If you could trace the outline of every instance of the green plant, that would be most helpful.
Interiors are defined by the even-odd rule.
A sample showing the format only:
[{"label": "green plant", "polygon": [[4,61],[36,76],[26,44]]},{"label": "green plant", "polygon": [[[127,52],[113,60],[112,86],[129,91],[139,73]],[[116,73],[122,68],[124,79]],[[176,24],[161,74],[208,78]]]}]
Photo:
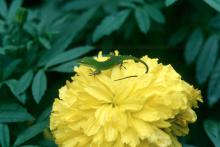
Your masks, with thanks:
[{"label": "green plant", "polygon": [[[63,85],[65,81],[73,72],[73,67],[82,56],[93,55],[98,51],[97,48],[107,51],[117,49],[123,53],[133,52],[134,55],[139,56],[147,53],[151,56],[160,56],[164,62],[171,61],[174,55],[184,57],[186,65],[182,61],[178,56],[173,62],[176,68],[180,71],[184,78],[195,84],[203,90],[204,102],[198,112],[198,123],[191,127],[191,131],[189,136],[183,138],[181,142],[201,146],[210,146],[212,141],[216,146],[219,146],[219,131],[218,122],[219,118],[220,80],[219,38],[220,28],[220,2],[216,0],[115,0],[108,1],[106,0],[66,0],[68,1],[57,0],[52,2],[48,1],[39,2],[30,5],[28,1],[16,0],[8,1],[0,0],[0,132],[5,132],[0,134],[0,145],[4,147],[25,145],[48,146],[55,146],[48,132],[47,125],[53,99],[57,94],[57,89]],[[210,130],[214,130],[214,135]]]}]

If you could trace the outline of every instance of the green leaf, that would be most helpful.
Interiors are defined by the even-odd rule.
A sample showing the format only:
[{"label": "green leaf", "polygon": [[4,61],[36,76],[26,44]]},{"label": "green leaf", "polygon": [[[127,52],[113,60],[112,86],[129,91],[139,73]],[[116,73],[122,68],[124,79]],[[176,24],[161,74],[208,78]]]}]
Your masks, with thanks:
[{"label": "green leaf", "polygon": [[8,80],[3,83],[6,84],[9,88],[12,93],[16,96],[17,94],[17,88],[16,90],[18,81],[13,79],[9,80]]},{"label": "green leaf", "polygon": [[140,5],[145,3],[145,0],[119,0],[122,2],[126,2],[133,3],[140,4]]},{"label": "green leaf", "polygon": [[75,59],[89,52],[95,48],[91,46],[84,46],[80,47],[74,48],[65,52],[61,54],[60,54],[49,61],[47,65],[46,64],[46,68],[59,64]]},{"label": "green leaf", "polygon": [[220,14],[216,15],[213,17],[211,19],[208,23],[208,26],[212,29],[214,29],[214,31],[219,31],[220,29]]},{"label": "green leaf", "polygon": [[49,106],[38,116],[37,121],[38,122],[39,122],[43,121],[48,120],[51,113],[52,108],[53,107]]},{"label": "green leaf", "polygon": [[198,147],[196,146],[187,144],[183,144],[182,143],[183,147]]},{"label": "green leaf", "polygon": [[41,122],[34,125],[30,127],[25,130],[20,134],[18,136],[16,140],[15,141],[14,146],[16,147],[24,143],[34,137],[42,132],[48,125],[48,121],[43,121],[45,122]]},{"label": "green leaf", "polygon": [[208,105],[211,107],[215,104],[220,100],[220,81],[219,83],[220,79],[220,60],[219,58],[217,63],[218,64],[216,64],[214,69],[211,75],[208,85]]},{"label": "green leaf", "polygon": [[153,20],[159,23],[165,23],[165,17],[164,16],[159,9],[154,6],[150,5],[145,5],[144,9]]},{"label": "green leaf", "polygon": [[183,42],[183,41],[186,37],[188,33],[188,28],[184,27],[183,28],[179,28],[176,32],[173,33],[169,40],[169,44],[173,47],[177,45],[182,42]]},{"label": "green leaf", "polygon": [[130,1],[126,0],[127,1],[120,1],[118,5],[121,7],[125,7],[133,9],[137,8],[136,7],[136,5]]},{"label": "green leaf", "polygon": [[8,17],[7,16],[7,6],[5,1],[7,0],[0,0],[0,15],[4,18]]},{"label": "green leaf", "polygon": [[[85,12],[77,18],[74,22],[69,24],[66,27],[65,25],[65,30],[63,30],[62,35],[58,37],[58,40],[54,41],[56,43],[52,45],[52,49],[46,52],[40,59],[38,65],[39,66],[45,65],[48,61],[50,59],[51,59],[65,50],[80,31],[84,30],[83,29],[88,23],[91,18],[95,12],[97,8],[92,8]],[[71,31],[70,29],[71,27]]]},{"label": "green leaf", "polygon": [[1,100],[0,107],[0,123],[5,123],[18,122],[29,121],[34,119],[33,116],[30,115],[25,108],[24,108],[20,105],[14,102],[2,102]]},{"label": "green leaf", "polygon": [[16,0],[12,1],[12,2],[9,9],[8,20],[11,22],[15,19],[16,13],[18,9],[19,8],[20,8],[23,2],[23,0]]},{"label": "green leaf", "polygon": [[28,14],[28,10],[24,8],[18,8],[16,13],[15,20],[16,23],[23,26],[23,25],[27,19]]},{"label": "green leaf", "polygon": [[49,40],[43,37],[39,37],[39,40],[42,45],[47,49],[51,49],[51,45]]},{"label": "green leaf", "polygon": [[[5,29],[5,22],[1,20],[0,21],[0,33],[4,33]],[[2,48],[0,48],[0,53],[2,53],[3,55],[4,52]]]},{"label": "green leaf", "polygon": [[218,0],[204,0],[204,2],[205,2],[214,9],[218,11],[219,13],[220,11],[220,1]]},{"label": "green leaf", "polygon": [[113,0],[109,1],[107,3],[103,3],[102,6],[103,9],[106,14],[113,14],[118,12],[118,8],[117,8],[119,0]]},{"label": "green leaf", "polygon": [[41,146],[33,145],[26,145],[22,146],[18,146],[21,147],[39,147]]},{"label": "green leaf", "polygon": [[[1,83],[3,79],[3,75],[4,67],[5,67],[3,59],[4,55],[2,54],[0,54],[0,79]],[[0,50],[2,49],[1,47]]]},{"label": "green leaf", "polygon": [[167,7],[175,3],[177,0],[165,0],[165,3]]},{"label": "green leaf", "polygon": [[33,80],[32,87],[32,92],[34,99],[36,103],[39,103],[46,90],[47,86],[47,78],[45,72],[43,70],[39,70],[41,71],[38,71]]},{"label": "green leaf", "polygon": [[216,147],[220,147],[220,123],[216,121],[212,120],[206,120],[204,123],[204,128],[206,133],[211,140],[212,142],[215,146]]},{"label": "green leaf", "polygon": [[141,32],[146,33],[147,33],[150,27],[150,20],[148,14],[143,8],[137,7],[135,10],[135,16],[138,26],[141,31]]},{"label": "green leaf", "polygon": [[104,0],[95,0],[89,1],[91,0],[87,1],[89,0],[77,0],[73,1],[69,1],[71,2],[65,4],[63,8],[68,11],[78,10],[82,10],[87,9],[89,8],[98,6],[104,2]]},{"label": "green leaf", "polygon": [[49,71],[54,71],[68,73],[73,73],[74,66],[77,65],[78,61],[79,60],[76,60],[72,61],[59,65],[49,69]]},{"label": "green leaf", "polygon": [[208,38],[208,39],[205,43],[203,48],[198,58],[196,65],[196,78],[199,84],[201,84],[205,83],[210,74],[211,73],[214,66],[217,58],[218,48],[218,36],[214,35],[213,35]]},{"label": "green leaf", "polygon": [[128,10],[123,10],[113,15],[108,16],[106,17],[102,20],[101,24],[98,25],[95,30],[93,34],[93,38],[92,36],[93,42],[99,41],[98,40],[104,36],[109,35],[113,32],[119,29],[120,27],[124,22],[129,15],[130,11]]},{"label": "green leaf", "polygon": [[33,76],[33,72],[34,71],[30,70],[28,71],[22,76],[18,82],[17,87],[17,92],[18,94],[22,93],[28,88],[31,83]]},{"label": "green leaf", "polygon": [[200,28],[196,28],[191,34],[186,44],[186,48],[184,54],[185,59],[187,64],[192,64],[195,60],[200,50],[204,40],[204,36],[202,30]]},{"label": "green leaf", "polygon": [[20,93],[22,94],[17,94],[16,96],[19,101],[23,104],[25,104],[26,100],[27,100],[27,96],[26,93]]},{"label": "green leaf", "polygon": [[19,63],[20,65],[21,60],[15,60],[12,62],[4,69],[3,74],[3,80],[4,80],[8,79],[15,70],[18,65]]},{"label": "green leaf", "polygon": [[47,139],[43,140],[40,140],[38,143],[40,147],[57,147],[57,145],[53,142],[55,141],[49,140],[45,140]]},{"label": "green leaf", "polygon": [[8,125],[4,124],[0,124],[0,133],[1,131],[0,136],[0,143],[1,147],[10,147],[10,135]]},{"label": "green leaf", "polygon": [[24,104],[27,98],[25,93],[20,93],[19,95],[18,90],[18,81],[13,79],[9,80],[8,80],[3,83],[6,84],[9,88],[10,90],[17,99],[23,104]]}]

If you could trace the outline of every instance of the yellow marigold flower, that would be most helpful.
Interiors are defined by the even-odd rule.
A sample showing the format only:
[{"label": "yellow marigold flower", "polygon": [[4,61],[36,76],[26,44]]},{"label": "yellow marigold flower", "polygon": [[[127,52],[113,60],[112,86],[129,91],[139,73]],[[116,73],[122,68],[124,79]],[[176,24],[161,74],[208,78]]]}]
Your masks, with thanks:
[{"label": "yellow marigold flower", "polygon": [[[89,76],[92,68],[82,65],[74,69],[77,74],[72,77],[72,81],[67,81],[66,85],[59,90],[59,98],[55,99],[52,112],[50,119],[50,128],[57,144],[62,147],[150,147],[179,147],[181,146],[176,137],[185,135],[189,133],[188,124],[196,121],[196,115],[192,108],[197,106],[197,101],[202,101],[200,91],[182,80],[180,75],[173,69],[171,65],[163,65],[158,63],[158,59],[152,59],[145,56],[141,59],[149,65],[149,70],[147,74],[145,73],[146,67],[141,63],[137,63],[132,60],[127,60],[123,65],[127,68],[121,68],[117,66],[101,72],[101,74],[94,76]],[[102,61],[108,59],[100,53],[95,60]],[[138,76],[116,81],[114,80],[122,78],[134,75]]]}]

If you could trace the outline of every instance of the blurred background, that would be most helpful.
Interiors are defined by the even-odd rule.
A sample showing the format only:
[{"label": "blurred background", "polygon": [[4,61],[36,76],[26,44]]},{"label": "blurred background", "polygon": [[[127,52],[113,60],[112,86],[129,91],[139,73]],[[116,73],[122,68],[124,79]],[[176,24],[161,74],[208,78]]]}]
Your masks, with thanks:
[{"label": "blurred background", "polygon": [[30,147],[56,147],[48,128],[48,124],[51,108],[54,98],[58,96],[58,90],[73,74],[73,66],[77,65],[78,60],[85,56],[94,56],[101,50],[105,53],[118,49],[121,54],[129,54],[139,57],[146,55],[152,58],[159,58],[159,62],[165,64],[171,64],[177,72],[181,74],[182,78],[189,83],[202,90],[202,93],[204,102],[200,104],[197,110],[198,118],[197,122],[191,125],[189,135],[181,138],[180,139],[184,147],[211,147],[213,146],[220,147],[220,105],[219,101],[220,97],[220,61],[219,52],[220,30],[220,0],[214,0],[103,0],[4,0],[0,0],[0,146],[5,147],[17,146]]}]

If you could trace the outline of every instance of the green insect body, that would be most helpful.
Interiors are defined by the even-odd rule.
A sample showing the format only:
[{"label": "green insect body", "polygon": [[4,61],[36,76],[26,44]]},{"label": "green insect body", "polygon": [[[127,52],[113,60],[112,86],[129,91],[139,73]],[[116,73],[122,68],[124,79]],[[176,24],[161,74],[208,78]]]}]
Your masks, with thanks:
[{"label": "green insect body", "polygon": [[[145,73],[149,72],[148,71],[148,65],[142,60],[136,57],[129,55],[117,55],[119,56],[112,55],[108,55],[106,56],[110,58],[105,61],[101,61],[101,62],[96,60],[92,57],[84,57],[80,62],[80,64],[91,67],[95,69],[95,71],[90,74],[92,75],[96,75],[100,73],[101,73],[101,71],[109,69],[115,66],[120,65],[120,67],[123,67],[123,64],[125,60],[134,60],[136,62],[140,62],[145,65],[146,69],[146,71]],[[138,77],[136,76],[129,76],[127,77],[115,80],[116,81],[127,78],[132,77]]]}]

